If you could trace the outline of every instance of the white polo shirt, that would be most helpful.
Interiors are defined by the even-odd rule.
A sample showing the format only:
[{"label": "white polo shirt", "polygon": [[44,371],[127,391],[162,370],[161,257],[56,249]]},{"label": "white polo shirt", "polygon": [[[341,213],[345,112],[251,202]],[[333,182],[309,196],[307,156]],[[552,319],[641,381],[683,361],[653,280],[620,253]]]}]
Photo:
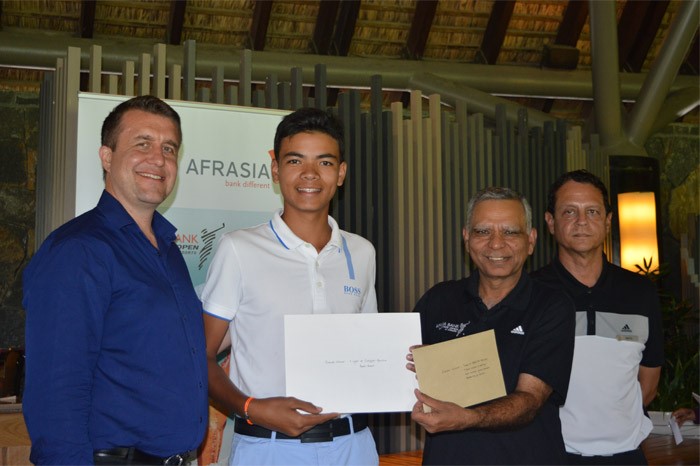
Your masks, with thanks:
[{"label": "white polo shirt", "polygon": [[576,312],[577,327],[570,383],[566,403],[559,409],[563,435],[568,453],[587,455],[611,455],[636,449],[652,430],[652,423],[643,410],[643,397],[638,377],[639,368],[649,336],[649,318],[641,315],[606,312],[595,312],[596,335],[587,335],[587,316],[585,312]]},{"label": "white polo shirt", "polygon": [[201,297],[205,313],[230,321],[232,348],[230,375],[232,382],[246,394],[259,398],[285,395],[284,338],[284,315],[293,314],[360,313],[377,312],[375,284],[375,250],[371,243],[360,236],[340,230],[332,216],[327,218],[332,230],[331,239],[319,254],[313,246],[297,237],[282,220],[280,209],[269,222],[251,228],[234,231],[223,236],[211,263]]}]

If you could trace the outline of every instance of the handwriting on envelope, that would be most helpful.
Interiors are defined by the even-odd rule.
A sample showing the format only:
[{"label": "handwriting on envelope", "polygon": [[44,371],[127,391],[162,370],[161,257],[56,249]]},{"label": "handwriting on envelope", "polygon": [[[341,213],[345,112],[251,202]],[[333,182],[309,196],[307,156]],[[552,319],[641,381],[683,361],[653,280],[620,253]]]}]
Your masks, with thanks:
[{"label": "handwriting on envelope", "polygon": [[416,400],[413,391],[417,386],[414,374],[405,368],[409,346],[421,343],[419,314],[398,312],[395,313],[291,315],[285,316],[285,345],[286,393],[322,407],[325,412],[356,413],[410,411]]},{"label": "handwriting on envelope", "polygon": [[354,359],[332,360],[324,360],[324,364],[334,365],[332,364],[343,365],[351,365],[360,368],[372,368],[379,365],[388,363],[387,359],[378,358],[366,359],[358,359],[352,358]]},{"label": "handwriting on envelope", "polygon": [[493,329],[484,332],[414,349],[413,354],[419,388],[423,393],[440,400],[453,402],[463,407],[471,406],[506,395],[505,387]]}]

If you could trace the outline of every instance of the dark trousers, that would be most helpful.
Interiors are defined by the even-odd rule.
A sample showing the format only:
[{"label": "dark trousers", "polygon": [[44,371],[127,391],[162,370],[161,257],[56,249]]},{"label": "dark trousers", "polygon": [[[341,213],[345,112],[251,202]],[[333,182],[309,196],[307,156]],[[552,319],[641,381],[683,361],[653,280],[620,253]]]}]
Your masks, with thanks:
[{"label": "dark trousers", "polygon": [[608,456],[586,456],[568,453],[567,454],[568,465],[649,465],[641,449],[642,448],[637,448],[637,449]]}]

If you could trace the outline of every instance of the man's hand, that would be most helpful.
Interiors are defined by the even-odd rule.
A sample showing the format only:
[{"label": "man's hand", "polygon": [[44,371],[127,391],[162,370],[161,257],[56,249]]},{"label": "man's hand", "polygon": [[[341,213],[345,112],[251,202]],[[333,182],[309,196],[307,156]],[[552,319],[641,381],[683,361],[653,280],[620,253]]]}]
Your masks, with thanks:
[{"label": "man's hand", "polygon": [[[551,387],[537,377],[524,373],[520,373],[516,389],[508,395],[472,408],[463,408],[453,403],[436,400],[416,390],[415,393],[418,400],[413,409],[412,414],[413,419],[431,433],[453,430],[462,430],[470,428],[475,428],[494,431],[521,427],[532,421],[541,407],[547,400],[552,392]],[[429,413],[423,413],[423,405],[428,405],[433,411]]]},{"label": "man's hand", "polygon": [[[252,400],[248,408],[248,414],[250,419],[254,424],[295,437],[317,425],[338,417],[339,413],[321,413],[322,409],[308,402],[292,397],[272,397]],[[298,410],[309,414],[301,414]]]},{"label": "man's hand", "polygon": [[413,351],[418,348],[419,348],[426,345],[414,345],[409,348],[409,353],[406,355],[406,359],[410,362],[406,364],[406,368],[411,371],[415,373],[415,366],[413,356]]},{"label": "man's hand", "polygon": [[[262,399],[253,399],[248,407],[248,414],[251,422],[269,429],[281,432],[290,436],[297,436],[315,426],[334,418],[338,417],[339,413],[327,413],[321,414],[322,408],[317,407],[311,403],[290,397],[275,397]],[[231,381],[228,375],[218,363],[216,358],[220,348],[226,346],[225,337],[228,331],[228,321],[204,313],[204,322],[209,379],[209,395],[215,403],[220,411],[231,414],[235,413],[242,417],[245,403],[249,395],[240,391]],[[310,414],[300,414],[297,410],[303,411]]]},{"label": "man's hand", "polygon": [[[427,432],[432,433],[462,430],[469,426],[470,410],[465,409],[454,403],[441,401],[424,394],[416,389],[415,394],[418,400],[414,405],[411,416],[413,420],[425,428]],[[431,407],[431,412],[424,412],[424,405]]]},{"label": "man's hand", "polygon": [[672,415],[675,419],[679,427],[680,427],[686,422],[690,421],[694,422],[696,419],[696,411],[689,408],[679,408],[672,413]]}]

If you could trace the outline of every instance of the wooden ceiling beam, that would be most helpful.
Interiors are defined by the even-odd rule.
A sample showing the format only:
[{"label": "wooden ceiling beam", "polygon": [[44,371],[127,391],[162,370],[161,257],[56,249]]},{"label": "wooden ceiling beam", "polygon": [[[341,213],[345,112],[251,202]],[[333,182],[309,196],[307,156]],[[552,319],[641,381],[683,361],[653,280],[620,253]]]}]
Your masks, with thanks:
[{"label": "wooden ceiling beam", "polygon": [[[576,47],[581,33],[589,14],[588,0],[569,0],[565,9],[553,46],[549,45],[545,45],[543,52],[543,65],[552,67],[556,64],[565,69],[575,69],[577,66],[579,53]],[[541,106],[541,111],[548,114],[550,113],[555,103],[555,99],[543,99]],[[568,67],[562,64],[567,61]],[[562,60],[557,60],[557,55]]]},{"label": "wooden ceiling beam", "polygon": [[555,41],[556,45],[562,45],[576,47],[579,38],[589,14],[588,0],[570,0],[567,4],[561,23],[559,27]]},{"label": "wooden ceiling beam", "polygon": [[[355,26],[359,15],[360,5],[360,0],[341,0],[339,7],[339,11],[334,30],[333,38],[327,53],[339,56],[347,56],[355,30]],[[339,92],[339,88],[329,88],[327,91],[327,102],[328,106],[335,106]]]},{"label": "wooden ceiling beam", "polygon": [[327,55],[329,51],[337,16],[338,11],[340,4],[340,0],[327,0],[320,2],[315,26],[310,48],[315,53],[321,55]]},{"label": "wooden ceiling beam", "polygon": [[420,60],[423,56],[432,24],[434,19],[438,3],[437,0],[424,0],[416,2],[414,16],[403,53],[403,58],[416,60]]},{"label": "wooden ceiling beam", "polygon": [[83,38],[89,39],[93,38],[96,7],[96,0],[82,0],[81,4],[80,23],[80,37]]},{"label": "wooden ceiling beam", "polygon": [[180,45],[182,41],[182,34],[184,22],[185,12],[187,4],[187,0],[171,0],[169,20],[166,35],[166,43],[173,45]]},{"label": "wooden ceiling beam", "polygon": [[652,2],[648,0],[640,0],[638,1],[630,1],[626,2],[618,24],[618,46],[619,68],[623,69],[624,65],[628,59],[637,41],[643,27],[644,19],[648,12]]},{"label": "wooden ceiling beam", "polygon": [[359,13],[360,7],[360,0],[342,0],[338,17],[329,53],[339,56],[347,56],[355,30],[355,27]]},{"label": "wooden ceiling beam", "polygon": [[481,45],[476,55],[476,61],[480,63],[489,64],[495,64],[504,40],[509,22],[513,12],[515,4],[515,0],[494,1],[492,9],[482,40]]},{"label": "wooden ceiling beam", "polygon": [[650,2],[649,8],[646,12],[641,28],[627,57],[623,64],[622,68],[628,71],[640,72],[650,49],[652,45],[669,3],[669,0],[655,0]]},{"label": "wooden ceiling beam", "polygon": [[252,50],[259,51],[263,51],[264,49],[266,36],[271,14],[273,4],[273,0],[268,0],[266,1],[256,1],[253,14],[249,39],[249,45]]}]

